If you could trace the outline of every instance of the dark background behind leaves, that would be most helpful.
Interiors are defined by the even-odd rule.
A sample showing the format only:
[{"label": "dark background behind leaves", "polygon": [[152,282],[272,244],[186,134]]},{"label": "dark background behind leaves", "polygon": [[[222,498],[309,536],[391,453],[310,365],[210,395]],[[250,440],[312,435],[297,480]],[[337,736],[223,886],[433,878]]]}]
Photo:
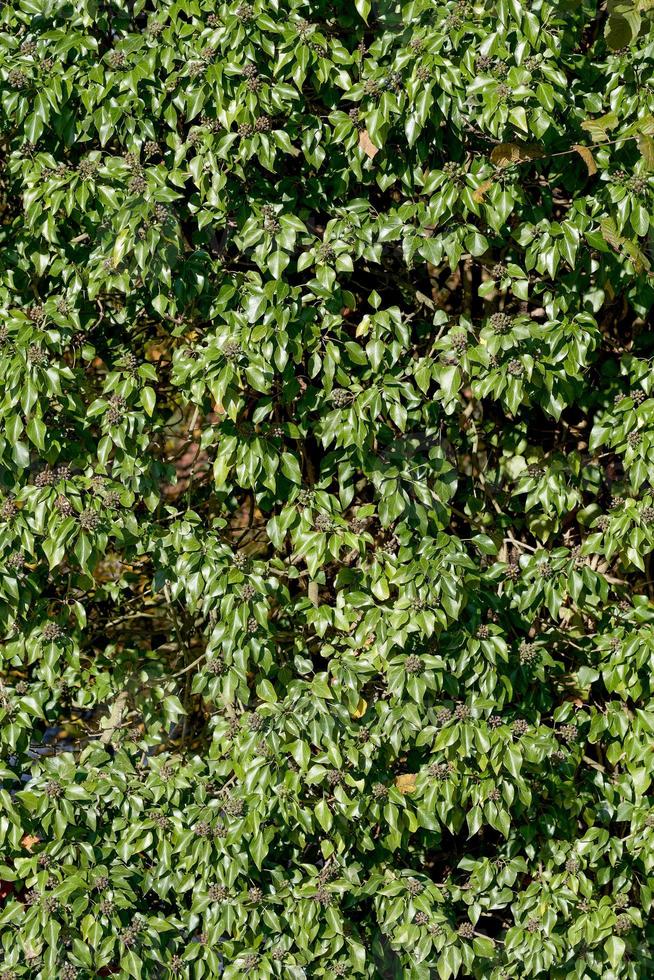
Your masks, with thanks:
[{"label": "dark background behind leaves", "polygon": [[0,978],[219,977],[576,978],[651,978],[654,809],[651,796],[654,505],[653,293],[654,37],[651,2],[410,2],[107,3],[17,0],[0,10]]}]

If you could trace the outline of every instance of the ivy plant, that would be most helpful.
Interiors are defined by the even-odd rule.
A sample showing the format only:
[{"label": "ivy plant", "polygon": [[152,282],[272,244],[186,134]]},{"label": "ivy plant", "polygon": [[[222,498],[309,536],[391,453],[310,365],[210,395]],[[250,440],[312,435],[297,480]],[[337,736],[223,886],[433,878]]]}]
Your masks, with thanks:
[{"label": "ivy plant", "polygon": [[634,980],[654,977],[654,569],[654,18],[651,0],[359,0],[331,5],[320,0],[13,0],[0,12],[0,980],[315,978]]}]

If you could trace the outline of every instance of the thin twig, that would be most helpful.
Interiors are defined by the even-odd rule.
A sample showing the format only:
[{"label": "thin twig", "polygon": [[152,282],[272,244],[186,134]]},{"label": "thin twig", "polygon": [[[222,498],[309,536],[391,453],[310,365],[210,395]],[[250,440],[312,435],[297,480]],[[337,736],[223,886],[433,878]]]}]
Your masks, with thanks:
[{"label": "thin twig", "polygon": [[516,539],[512,535],[506,534],[504,540],[506,541],[510,541],[512,544],[530,551],[534,554],[539,549],[534,547]]}]

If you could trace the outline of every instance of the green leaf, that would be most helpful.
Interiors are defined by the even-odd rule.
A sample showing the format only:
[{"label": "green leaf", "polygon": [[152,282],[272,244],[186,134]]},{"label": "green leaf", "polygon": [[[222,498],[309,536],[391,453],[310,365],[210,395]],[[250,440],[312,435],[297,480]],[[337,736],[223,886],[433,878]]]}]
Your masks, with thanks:
[{"label": "green leaf", "polygon": [[270,703],[277,703],[277,698],[276,693],[274,688],[270,681],[263,679],[257,686],[257,695],[263,700]]},{"label": "green leaf", "polygon": [[611,964],[615,968],[617,968],[624,956],[626,948],[625,942],[617,936],[613,935],[604,943],[604,948]]},{"label": "green leaf", "polygon": [[314,811],[318,821],[323,830],[327,833],[331,830],[333,821],[331,812],[327,804],[323,799],[316,804]]},{"label": "green leaf", "polygon": [[152,417],[156,403],[156,395],[154,389],[146,385],[140,392],[140,401],[148,415]]},{"label": "green leaf", "polygon": [[369,14],[371,9],[371,4],[370,0],[355,0],[355,7],[361,18],[367,23]]}]

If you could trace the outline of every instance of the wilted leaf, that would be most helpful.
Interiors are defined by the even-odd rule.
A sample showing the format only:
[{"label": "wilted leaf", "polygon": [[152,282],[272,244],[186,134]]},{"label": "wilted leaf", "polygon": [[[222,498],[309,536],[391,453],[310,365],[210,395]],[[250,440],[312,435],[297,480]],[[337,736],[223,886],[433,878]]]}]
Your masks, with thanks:
[{"label": "wilted leaf", "polygon": [[376,146],[371,140],[367,131],[364,129],[359,132],[359,146],[366,154],[369,158],[373,159],[379,151],[380,148]]},{"label": "wilted leaf", "polygon": [[603,116],[595,119],[589,119],[582,122],[581,127],[589,133],[594,142],[600,142],[605,141],[608,137],[608,132],[617,126],[619,121],[617,115],[613,112],[609,112]]},{"label": "wilted leaf", "polygon": [[475,202],[480,203],[484,200],[486,192],[493,186],[493,181],[489,179],[484,181],[477,187],[473,193],[473,199]]},{"label": "wilted leaf", "polygon": [[543,148],[535,144],[520,144],[519,143],[501,143],[494,147],[490,155],[491,162],[498,168],[505,168],[515,164],[540,158],[544,153]]},{"label": "wilted leaf", "polygon": [[578,144],[573,144],[572,149],[576,151],[581,156],[585,163],[589,174],[591,176],[597,173],[597,167],[592,152],[588,147]]}]

